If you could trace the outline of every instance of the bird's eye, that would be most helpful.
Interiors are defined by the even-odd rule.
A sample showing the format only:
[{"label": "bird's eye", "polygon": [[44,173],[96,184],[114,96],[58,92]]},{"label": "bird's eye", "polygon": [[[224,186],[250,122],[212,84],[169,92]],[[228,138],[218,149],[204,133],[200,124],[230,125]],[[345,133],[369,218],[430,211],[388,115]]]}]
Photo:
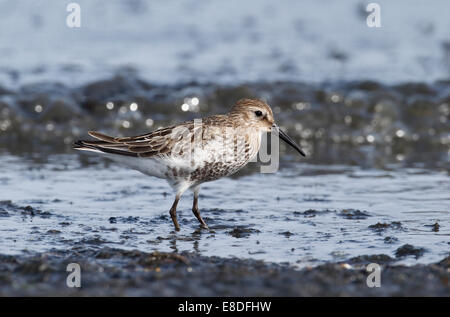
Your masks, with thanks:
[{"label": "bird's eye", "polygon": [[255,115],[258,117],[260,117],[264,114],[262,112],[258,110],[259,111],[255,111]]}]

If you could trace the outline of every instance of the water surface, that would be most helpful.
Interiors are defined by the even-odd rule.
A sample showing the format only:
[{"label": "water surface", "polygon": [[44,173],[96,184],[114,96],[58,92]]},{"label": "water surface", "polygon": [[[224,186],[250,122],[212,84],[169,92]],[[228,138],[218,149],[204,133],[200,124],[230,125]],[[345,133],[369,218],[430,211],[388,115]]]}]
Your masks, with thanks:
[{"label": "water surface", "polygon": [[233,178],[227,178],[203,185],[200,197],[201,214],[212,230],[201,230],[191,211],[192,194],[185,194],[178,207],[181,230],[175,234],[168,211],[173,201],[173,193],[164,180],[150,177],[87,155],[52,155],[47,158],[26,158],[9,155],[0,156],[0,253],[19,254],[25,250],[42,251],[53,248],[64,249],[79,244],[95,247],[106,246],[145,251],[194,251],[203,255],[232,256],[261,259],[273,262],[287,262],[296,266],[314,265],[333,260],[343,260],[363,254],[387,254],[395,258],[395,250],[405,244],[425,248],[425,254],[417,259],[413,257],[402,258],[400,263],[430,263],[440,260],[448,253],[450,241],[450,207],[448,174],[444,172],[421,169],[395,169],[389,170],[365,169],[342,165],[325,166],[291,162],[274,174],[255,173],[250,169]]}]

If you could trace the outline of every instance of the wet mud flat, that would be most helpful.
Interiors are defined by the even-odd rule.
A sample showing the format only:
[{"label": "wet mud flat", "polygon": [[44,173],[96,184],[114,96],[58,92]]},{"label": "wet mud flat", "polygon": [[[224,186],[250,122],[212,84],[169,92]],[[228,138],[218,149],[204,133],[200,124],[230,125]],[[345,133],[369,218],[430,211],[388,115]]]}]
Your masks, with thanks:
[{"label": "wet mud flat", "polygon": [[[175,233],[168,213],[173,199],[170,188],[164,180],[152,178],[120,166],[106,165],[101,162],[86,166],[78,155],[54,155],[44,161],[34,161],[15,156],[0,156],[0,254],[19,255],[25,252],[46,252],[52,249],[67,250],[78,246],[107,247],[148,252],[192,252],[205,256],[249,258],[277,263],[286,262],[299,268],[337,262],[365,254],[384,254],[401,259],[401,264],[408,265],[436,263],[447,256],[450,242],[448,193],[449,189],[447,173],[418,169],[395,171],[364,170],[347,166],[322,166],[303,164],[282,167],[276,174],[246,173],[205,185],[201,194],[201,213],[212,230],[201,230],[191,210],[192,195],[187,195],[180,201],[179,216],[182,231]],[[406,252],[413,252],[412,256],[402,256]],[[279,189],[274,196],[273,188]]]},{"label": "wet mud flat", "polygon": [[[28,84],[12,89],[0,86],[0,255],[0,295],[124,295],[179,296],[266,295],[286,296],[331,295],[448,295],[448,260],[449,232],[448,172],[450,82],[444,81],[427,84],[415,83],[389,85],[368,81],[314,84],[293,82],[251,83],[234,86],[196,83],[158,85],[127,73],[80,86],[51,82]],[[200,231],[191,211],[190,196],[180,202],[181,234],[173,234],[168,211],[173,200],[166,181],[147,177],[99,158],[72,152],[73,140],[86,137],[87,130],[96,130],[115,135],[134,135],[182,121],[227,111],[231,104],[244,97],[263,98],[272,105],[278,122],[308,153],[308,158],[300,160],[281,147],[280,170],[273,174],[260,174],[258,164],[251,164],[236,175],[204,186],[201,193],[201,213],[213,232]],[[367,288],[366,261],[382,264],[382,288]],[[67,263],[80,263],[82,270],[82,288],[77,290],[66,287]]]},{"label": "wet mud flat", "polygon": [[[271,263],[252,259],[212,257],[202,256],[192,252],[173,253],[155,252],[148,253],[135,250],[123,250],[106,247],[96,248],[81,246],[65,250],[53,250],[41,253],[27,253],[20,255],[0,255],[0,296],[7,296],[182,296],[450,296],[450,256],[434,264],[409,266],[393,265],[388,255],[361,256],[342,262],[328,263],[313,268],[309,267],[297,270],[287,265]],[[366,283],[367,277],[366,264],[377,261],[381,266],[381,287],[368,287]],[[81,268],[81,288],[71,288],[66,285],[66,279],[70,272],[66,272],[68,263],[78,263]]]}]

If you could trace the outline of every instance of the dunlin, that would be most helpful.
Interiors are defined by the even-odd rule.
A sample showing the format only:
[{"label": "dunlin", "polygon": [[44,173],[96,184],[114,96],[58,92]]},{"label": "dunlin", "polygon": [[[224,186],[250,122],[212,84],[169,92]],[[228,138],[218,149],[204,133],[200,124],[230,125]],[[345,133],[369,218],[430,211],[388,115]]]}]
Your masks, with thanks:
[{"label": "dunlin", "polygon": [[76,141],[74,149],[92,151],[105,154],[113,160],[126,165],[148,175],[166,179],[174,190],[176,195],[170,213],[176,231],[180,230],[177,219],[176,210],[179,199],[186,190],[191,189],[194,193],[193,212],[203,228],[208,228],[201,216],[198,207],[199,188],[202,183],[215,180],[233,174],[248,163],[258,152],[260,148],[262,133],[275,131],[281,139],[298,151],[301,155],[306,156],[298,145],[275,124],[272,110],[268,104],[261,100],[249,99],[242,99],[237,102],[226,115],[215,115],[178,124],[170,127],[162,128],[146,134],[130,137],[113,137],[97,132],[89,132],[89,135],[97,139],[92,141]]}]

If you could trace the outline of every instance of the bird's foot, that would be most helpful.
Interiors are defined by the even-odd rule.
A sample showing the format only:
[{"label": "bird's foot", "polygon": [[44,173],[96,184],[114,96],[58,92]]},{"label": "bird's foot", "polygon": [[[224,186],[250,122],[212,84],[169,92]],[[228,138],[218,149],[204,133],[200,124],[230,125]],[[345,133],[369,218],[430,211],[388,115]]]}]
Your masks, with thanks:
[{"label": "bird's foot", "polygon": [[202,224],[199,226],[203,229],[210,230],[209,228],[206,224]]}]

